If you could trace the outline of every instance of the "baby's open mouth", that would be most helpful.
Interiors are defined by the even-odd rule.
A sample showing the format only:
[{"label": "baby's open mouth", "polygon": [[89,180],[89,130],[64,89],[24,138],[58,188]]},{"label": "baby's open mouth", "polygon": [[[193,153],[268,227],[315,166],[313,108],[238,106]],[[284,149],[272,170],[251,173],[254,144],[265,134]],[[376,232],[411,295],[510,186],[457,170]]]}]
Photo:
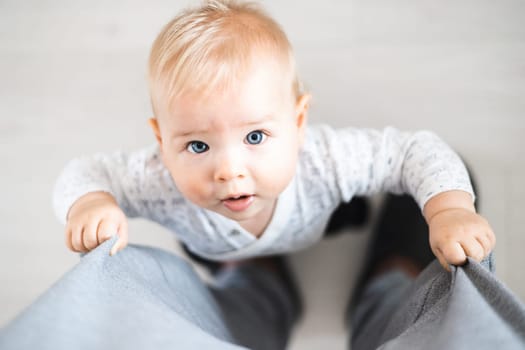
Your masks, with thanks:
[{"label": "baby's open mouth", "polygon": [[226,208],[230,209],[229,210],[237,212],[242,211],[246,209],[250,206],[253,201],[254,195],[243,194],[241,195],[237,195],[231,196],[227,198],[222,201]]},{"label": "baby's open mouth", "polygon": [[239,200],[243,199],[247,197],[249,197],[249,195],[241,195],[239,196],[233,196],[226,199],[229,200]]}]

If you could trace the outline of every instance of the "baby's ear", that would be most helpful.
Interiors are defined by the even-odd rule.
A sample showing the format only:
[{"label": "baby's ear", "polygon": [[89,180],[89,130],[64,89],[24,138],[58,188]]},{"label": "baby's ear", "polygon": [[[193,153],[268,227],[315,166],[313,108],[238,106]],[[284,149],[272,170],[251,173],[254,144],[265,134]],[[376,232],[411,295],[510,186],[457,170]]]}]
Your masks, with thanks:
[{"label": "baby's ear", "polygon": [[304,139],[304,132],[306,128],[307,120],[307,116],[309,105],[311,98],[311,94],[304,94],[297,99],[295,111],[296,119],[296,124],[299,130],[300,136],[300,142],[302,146]]},{"label": "baby's ear", "polygon": [[296,115],[297,126],[300,128],[304,128],[306,124],[307,120],[307,114],[311,98],[311,94],[305,94],[303,95],[302,95],[297,99],[295,111]]},{"label": "baby's ear", "polygon": [[148,119],[148,123],[152,129],[153,132],[161,150],[162,150],[162,140],[159,125],[158,120],[154,117]]}]

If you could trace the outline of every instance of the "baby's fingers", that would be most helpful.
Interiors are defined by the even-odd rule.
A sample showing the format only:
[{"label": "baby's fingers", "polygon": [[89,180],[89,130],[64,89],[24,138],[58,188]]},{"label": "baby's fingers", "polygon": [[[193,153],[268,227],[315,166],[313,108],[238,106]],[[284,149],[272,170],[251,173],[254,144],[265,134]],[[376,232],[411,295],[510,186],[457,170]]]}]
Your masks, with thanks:
[{"label": "baby's fingers", "polygon": [[99,244],[100,244],[111,238],[112,236],[117,234],[118,227],[117,223],[111,220],[106,219],[101,222],[98,228],[97,235]]},{"label": "baby's fingers", "polygon": [[120,225],[118,229],[118,237],[119,237],[117,241],[112,248],[110,252],[111,257],[112,256],[116,254],[116,253],[125,248],[128,242],[128,230],[127,221],[123,220]]},{"label": "baby's fingers", "polygon": [[440,264],[445,270],[450,271],[450,269],[448,263],[444,257],[443,254],[439,248],[437,248],[434,252],[434,254],[438,260]]},{"label": "baby's fingers", "polygon": [[72,244],[72,228],[68,225],[65,230],[65,243],[69,250],[70,249],[71,251],[75,251],[75,250]]},{"label": "baby's fingers", "polygon": [[73,248],[73,251],[78,252],[86,252],[88,251],[86,247],[84,245],[82,237],[83,235],[84,227],[79,225],[74,225],[73,227],[72,225],[71,236],[71,244]]},{"label": "baby's fingers", "polygon": [[450,242],[442,247],[438,247],[438,254],[436,254],[441,264],[446,270],[450,270],[448,265],[463,265],[466,261],[466,253],[461,245],[457,242]]},{"label": "baby's fingers", "polygon": [[485,251],[484,245],[478,239],[474,238],[473,238],[462,244],[464,250],[467,255],[468,256],[475,260],[479,262],[486,256]]},{"label": "baby's fingers", "polygon": [[99,243],[98,244],[97,235],[97,229],[99,222],[97,221],[91,221],[84,226],[84,228],[82,236],[82,241],[85,248],[89,251],[97,247]]},{"label": "baby's fingers", "polygon": [[493,249],[495,245],[495,241],[496,241],[494,233],[490,230],[489,230],[484,233],[476,236],[476,239],[482,247],[484,252],[483,258],[489,255],[489,254]]}]

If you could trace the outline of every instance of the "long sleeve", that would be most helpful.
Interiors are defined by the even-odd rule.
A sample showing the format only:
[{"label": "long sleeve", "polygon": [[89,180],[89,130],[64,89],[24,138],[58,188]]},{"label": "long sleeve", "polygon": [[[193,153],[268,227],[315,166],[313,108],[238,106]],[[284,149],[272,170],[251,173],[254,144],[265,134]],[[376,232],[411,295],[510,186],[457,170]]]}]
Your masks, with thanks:
[{"label": "long sleeve", "polygon": [[348,128],[340,129],[333,129],[329,127],[321,127],[317,136],[317,145],[324,150],[323,165],[327,174],[332,174],[332,195],[345,201],[350,200],[353,195],[368,195],[383,191],[412,194],[422,209],[427,200],[440,193],[451,190],[464,190],[474,196],[467,170],[459,157],[449,146],[433,133],[428,131],[404,132],[391,128],[380,130]]},{"label": "long sleeve", "polygon": [[55,212],[61,222],[65,222],[70,208],[77,199],[90,192],[103,191],[111,194],[128,217],[141,217],[156,222],[172,232],[192,250],[204,256],[217,256],[249,245],[257,240],[253,235],[243,231],[239,224],[218,214],[201,208],[184,198],[175,185],[169,172],[162,162],[157,145],[127,154],[120,152],[109,154],[101,154],[75,159],[69,162],[57,180],[53,197]]},{"label": "long sleeve", "polygon": [[161,163],[157,147],[149,147],[130,154],[119,152],[111,154],[98,154],[74,159],[67,164],[56,182],[53,195],[53,203],[56,215],[63,224],[66,220],[68,212],[73,203],[88,192],[103,191],[111,194],[128,217],[142,216],[146,217],[150,216],[148,205],[149,199],[158,198],[161,193],[174,192],[174,186],[169,175]]},{"label": "long sleeve", "polygon": [[109,155],[100,154],[71,161],[60,176],[55,187],[54,204],[58,218],[64,223],[70,206],[84,194],[94,191],[106,191],[113,195],[127,216],[140,216],[156,222],[169,229],[194,252],[211,259],[225,260],[295,251],[310,246],[319,240],[334,209],[343,201],[349,201],[354,195],[368,195],[383,191],[411,194],[422,208],[431,197],[448,190],[462,190],[472,194],[472,189],[466,168],[456,153],[434,134],[426,131],[412,133],[402,132],[392,128],[377,130],[351,128],[335,129],[328,126],[308,127],[305,143],[300,155],[296,176],[279,197],[271,221],[263,234],[258,239],[245,230],[236,222],[211,211],[203,209],[185,199],[177,189],[168,171],[161,162],[158,148],[151,148],[128,154],[120,153]]}]

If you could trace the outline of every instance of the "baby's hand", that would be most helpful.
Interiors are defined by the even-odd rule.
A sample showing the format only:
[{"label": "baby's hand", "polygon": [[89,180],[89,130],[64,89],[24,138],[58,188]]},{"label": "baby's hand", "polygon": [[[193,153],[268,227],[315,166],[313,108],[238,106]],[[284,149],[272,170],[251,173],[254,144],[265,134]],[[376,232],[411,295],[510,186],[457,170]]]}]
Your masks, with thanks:
[{"label": "baby's hand", "polygon": [[461,265],[465,263],[468,256],[479,262],[491,252],[495,245],[495,236],[487,221],[481,216],[470,210],[462,208],[451,208],[436,213],[429,221],[429,236],[431,248],[443,267],[449,271],[449,264],[456,265]]},{"label": "baby's hand", "polygon": [[93,192],[85,195],[74,203],[69,212],[65,231],[66,235],[66,244],[71,251],[80,252],[87,252],[93,249],[116,234],[120,237],[110,251],[110,255],[114,255],[125,247],[128,241],[127,222],[125,215],[111,195],[105,192]]}]

